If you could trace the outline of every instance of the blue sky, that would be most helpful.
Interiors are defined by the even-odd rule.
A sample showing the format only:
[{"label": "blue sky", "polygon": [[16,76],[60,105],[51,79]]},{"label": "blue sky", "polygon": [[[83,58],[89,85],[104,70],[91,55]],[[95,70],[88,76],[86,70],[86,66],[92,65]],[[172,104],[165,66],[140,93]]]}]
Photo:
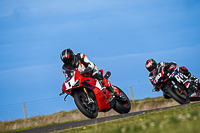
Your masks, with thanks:
[{"label": "blue sky", "polygon": [[154,58],[157,62],[164,61],[175,61],[180,66],[184,65],[196,76],[200,79],[200,73],[199,68],[200,64],[199,60],[200,40],[200,2],[197,0],[186,1],[182,0],[170,0],[166,1],[154,0],[100,0],[58,0],[54,1],[44,0],[16,0],[0,0],[0,76],[0,106],[4,105],[57,97],[61,90],[61,85],[64,79],[61,69],[62,65],[60,58],[61,51],[67,48],[71,48],[76,53],[82,52],[87,55],[89,59],[95,63],[99,69],[102,68],[106,71],[108,70],[112,72],[110,82],[120,87],[128,87],[124,90],[128,92],[129,86],[138,86],[144,84],[150,84],[148,80],[148,73],[144,66],[145,63],[148,58]]}]

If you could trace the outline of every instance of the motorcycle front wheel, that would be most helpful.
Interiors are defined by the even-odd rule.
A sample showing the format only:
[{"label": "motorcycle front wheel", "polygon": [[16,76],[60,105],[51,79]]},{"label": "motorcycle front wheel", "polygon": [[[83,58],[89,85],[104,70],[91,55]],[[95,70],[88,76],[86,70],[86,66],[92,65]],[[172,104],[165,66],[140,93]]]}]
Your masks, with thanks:
[{"label": "motorcycle front wheel", "polygon": [[93,102],[88,103],[88,100],[86,95],[85,92],[78,92],[74,94],[74,100],[76,105],[81,112],[87,117],[92,119],[97,117],[98,115],[98,105],[96,101],[96,100]]},{"label": "motorcycle front wheel", "polygon": [[188,94],[182,93],[180,93],[178,89],[177,91],[177,89],[173,87],[169,87],[167,90],[171,97],[179,103],[181,104],[185,104],[190,103],[190,101],[187,95]]}]

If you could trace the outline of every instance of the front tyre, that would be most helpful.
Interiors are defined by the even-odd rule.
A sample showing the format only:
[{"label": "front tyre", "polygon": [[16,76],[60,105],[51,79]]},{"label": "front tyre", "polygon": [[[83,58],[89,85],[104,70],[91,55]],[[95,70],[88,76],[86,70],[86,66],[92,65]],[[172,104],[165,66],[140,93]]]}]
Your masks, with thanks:
[{"label": "front tyre", "polygon": [[96,101],[95,101],[92,103],[88,103],[88,102],[87,98],[84,92],[78,92],[74,94],[74,100],[76,105],[81,112],[87,117],[92,119],[97,117],[98,113],[98,106]]},{"label": "front tyre", "polygon": [[181,104],[185,104],[190,103],[190,101],[187,95],[186,94],[182,94],[182,96],[177,89],[172,87],[169,87],[167,90],[171,97],[179,103]]},{"label": "front tyre", "polygon": [[114,102],[116,102],[113,108],[115,111],[121,114],[128,113],[129,112],[131,108],[131,104],[129,99],[126,95],[120,88],[116,87],[119,91],[119,96],[116,96],[116,101]]}]

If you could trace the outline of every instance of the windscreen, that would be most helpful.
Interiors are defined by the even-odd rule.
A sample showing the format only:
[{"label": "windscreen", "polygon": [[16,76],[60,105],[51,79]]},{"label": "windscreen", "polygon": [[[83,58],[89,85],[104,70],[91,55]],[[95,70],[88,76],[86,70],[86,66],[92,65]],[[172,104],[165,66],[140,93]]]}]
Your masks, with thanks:
[{"label": "windscreen", "polygon": [[73,77],[75,69],[72,67],[68,67],[65,69],[65,73],[64,71],[65,75],[66,81],[68,81]]}]

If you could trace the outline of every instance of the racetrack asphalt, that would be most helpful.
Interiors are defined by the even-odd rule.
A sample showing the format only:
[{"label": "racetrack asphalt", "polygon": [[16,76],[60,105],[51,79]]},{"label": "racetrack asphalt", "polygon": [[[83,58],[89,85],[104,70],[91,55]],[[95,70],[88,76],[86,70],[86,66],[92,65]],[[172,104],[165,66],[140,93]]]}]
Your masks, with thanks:
[{"label": "racetrack asphalt", "polygon": [[[157,111],[169,109],[175,107],[189,105],[187,104],[183,105],[178,105],[174,106],[166,107],[155,109],[142,111],[129,113],[125,114],[116,115],[104,117],[94,119],[90,119],[86,120],[73,122],[60,124],[56,125],[54,125],[42,127],[31,129],[20,131],[14,132],[17,133],[44,133],[53,132],[57,131],[62,130],[73,128],[80,127],[85,125],[89,125],[103,122],[113,120],[127,117],[131,116],[135,116],[139,114],[152,112]],[[196,102],[194,103],[189,103],[191,104],[200,103],[200,102]]]}]

